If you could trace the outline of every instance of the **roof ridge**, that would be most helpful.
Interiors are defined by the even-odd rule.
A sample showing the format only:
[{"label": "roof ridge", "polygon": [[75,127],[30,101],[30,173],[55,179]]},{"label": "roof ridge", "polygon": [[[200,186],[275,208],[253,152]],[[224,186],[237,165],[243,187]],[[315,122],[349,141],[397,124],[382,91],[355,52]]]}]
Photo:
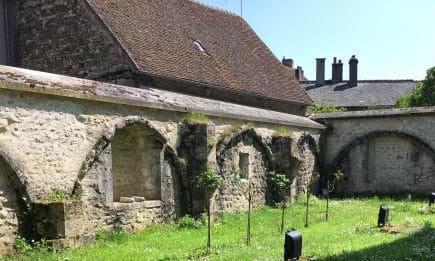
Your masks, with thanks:
[{"label": "roof ridge", "polygon": [[202,1],[204,0],[186,0],[191,2],[193,2],[192,3],[200,5],[210,9],[225,13],[226,14],[234,16],[241,18],[241,16],[235,13],[225,9],[210,5],[203,2]]},{"label": "roof ridge", "polygon": [[[414,82],[414,83],[418,82],[418,80],[410,79],[378,79],[376,80],[359,80],[356,82],[363,83],[391,83],[410,82]],[[349,81],[344,81],[333,83],[332,84],[332,80],[325,80],[325,85],[338,84],[342,83],[346,83]],[[316,81],[314,80],[309,80],[307,81],[303,80],[298,82],[302,84],[307,84],[316,83]]]}]

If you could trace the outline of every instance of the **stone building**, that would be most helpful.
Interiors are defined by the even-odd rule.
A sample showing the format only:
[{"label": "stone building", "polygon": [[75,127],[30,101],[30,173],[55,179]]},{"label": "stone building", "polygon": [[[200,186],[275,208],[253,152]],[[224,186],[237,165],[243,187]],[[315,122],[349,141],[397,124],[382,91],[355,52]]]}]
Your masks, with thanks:
[{"label": "stone building", "polygon": [[[208,166],[212,166],[226,181],[214,197],[213,210],[217,212],[244,209],[247,200],[241,197],[241,188],[234,186],[232,175],[234,171],[244,169],[249,177],[258,185],[254,206],[271,202],[270,189],[266,181],[266,173],[273,170],[286,174],[294,180],[291,194],[295,195],[308,189],[304,181],[313,173],[315,166],[312,143],[310,139],[317,143],[322,125],[304,117],[155,89],[151,87],[141,89],[9,67],[0,66],[0,157],[2,166],[0,175],[1,251],[7,251],[18,234],[35,238],[53,239],[69,246],[81,244],[91,239],[95,231],[102,229],[137,231],[151,224],[172,220],[187,213],[192,214],[200,213],[204,207],[204,198],[194,185],[193,179]],[[185,121],[188,111],[202,112],[210,118],[210,122],[202,123]],[[288,135],[277,135],[279,127],[287,129]]]},{"label": "stone building", "polygon": [[9,64],[24,68],[142,88],[147,86],[242,104],[295,114],[303,115],[306,106],[312,101],[299,86],[294,73],[283,66],[241,17],[188,0],[135,0],[131,1],[105,0],[38,0],[20,1],[2,0],[11,19],[2,19],[12,40],[12,33],[16,34],[15,41],[5,39],[2,44],[8,47],[3,53],[16,54]]},{"label": "stone building", "polygon": [[[161,223],[188,214],[196,215],[205,208],[204,198],[193,182],[209,165],[226,180],[213,199],[213,212],[242,210],[246,205],[242,187],[234,185],[233,174],[241,169],[256,186],[254,205],[273,202],[270,185],[266,181],[266,172],[275,171],[287,174],[293,181],[291,191],[292,197],[307,189],[306,181],[315,171],[314,151],[323,126],[301,115],[312,101],[299,85],[294,74],[281,64],[241,17],[188,0],[134,0],[130,1],[102,0],[0,0],[0,63],[32,70],[0,66],[0,221],[0,252],[9,251],[16,235],[36,239],[45,238],[69,246],[79,245],[91,240],[95,232],[100,229],[137,231],[153,223]],[[210,118],[210,122],[185,121],[187,112],[201,112]],[[284,127],[286,135],[277,134]]]},{"label": "stone building", "polygon": [[[343,64],[341,60],[334,59],[331,70],[332,74],[330,79],[327,80],[325,76],[325,58],[316,59],[316,80],[310,81],[303,77],[303,70],[299,67],[294,70],[297,78],[304,89],[316,105],[327,104],[331,104],[351,111],[355,111],[373,109],[382,109],[393,108],[397,100],[400,96],[409,95],[417,83],[415,80],[358,80],[358,60],[353,56],[349,61],[349,80],[345,81],[343,78]],[[289,58],[282,61],[283,65],[292,68],[292,63],[288,63]]]}]

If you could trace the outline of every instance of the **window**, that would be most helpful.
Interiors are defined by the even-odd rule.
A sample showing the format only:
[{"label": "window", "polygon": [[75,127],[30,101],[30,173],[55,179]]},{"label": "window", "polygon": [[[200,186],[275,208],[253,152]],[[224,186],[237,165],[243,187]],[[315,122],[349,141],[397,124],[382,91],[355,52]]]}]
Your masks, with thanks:
[{"label": "window", "polygon": [[249,164],[250,166],[249,157],[249,153],[239,153],[239,167],[241,174],[241,178],[244,179],[248,178],[249,176]]}]

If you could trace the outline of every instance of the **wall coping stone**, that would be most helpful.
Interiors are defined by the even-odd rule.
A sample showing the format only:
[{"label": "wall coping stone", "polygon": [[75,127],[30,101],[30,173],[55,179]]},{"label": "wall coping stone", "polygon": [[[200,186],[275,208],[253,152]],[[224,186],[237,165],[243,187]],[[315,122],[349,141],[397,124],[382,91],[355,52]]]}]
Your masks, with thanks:
[{"label": "wall coping stone", "polygon": [[434,114],[435,112],[435,106],[431,107],[415,107],[411,108],[391,109],[372,110],[360,111],[341,112],[327,113],[321,113],[312,115],[308,118],[318,121],[326,120],[331,119],[341,119],[362,118],[391,117],[395,117],[415,115]]},{"label": "wall coping stone", "polygon": [[86,100],[157,109],[181,112],[198,111],[210,116],[229,118],[293,126],[305,128],[320,129],[324,129],[324,126],[306,117],[299,116],[241,105],[188,95],[155,89],[151,88],[141,89],[100,82],[30,70],[6,66],[0,66],[0,89],[4,89],[74,98]]}]

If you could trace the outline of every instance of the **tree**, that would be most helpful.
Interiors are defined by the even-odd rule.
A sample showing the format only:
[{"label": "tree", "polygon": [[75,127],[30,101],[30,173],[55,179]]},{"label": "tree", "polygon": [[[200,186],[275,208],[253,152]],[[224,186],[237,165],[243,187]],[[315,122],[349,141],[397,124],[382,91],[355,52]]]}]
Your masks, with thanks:
[{"label": "tree", "polygon": [[251,234],[251,218],[252,200],[255,195],[257,191],[258,185],[252,178],[249,174],[250,173],[244,173],[242,170],[236,169],[232,172],[234,182],[242,191],[244,195],[248,202],[248,206],[247,227],[247,236],[246,243],[249,247],[250,244]]},{"label": "tree", "polygon": [[284,229],[285,215],[285,210],[287,207],[287,203],[290,195],[289,190],[290,181],[285,174],[280,174],[273,171],[272,171],[268,173],[269,180],[272,182],[278,197],[279,206],[280,205],[282,210],[281,221],[281,233],[282,233]]},{"label": "tree", "polygon": [[435,104],[435,66],[427,70],[426,78],[422,82],[418,82],[412,91],[410,95],[404,96],[399,97],[396,102],[395,106],[399,108],[415,107],[434,106]]},{"label": "tree", "polygon": [[211,241],[211,223],[210,202],[213,195],[217,188],[223,184],[223,179],[209,166],[207,166],[206,170],[197,177],[196,182],[196,186],[204,191],[206,197],[207,203],[207,207],[206,205],[207,211],[208,230],[207,243],[207,254],[210,255]]}]

